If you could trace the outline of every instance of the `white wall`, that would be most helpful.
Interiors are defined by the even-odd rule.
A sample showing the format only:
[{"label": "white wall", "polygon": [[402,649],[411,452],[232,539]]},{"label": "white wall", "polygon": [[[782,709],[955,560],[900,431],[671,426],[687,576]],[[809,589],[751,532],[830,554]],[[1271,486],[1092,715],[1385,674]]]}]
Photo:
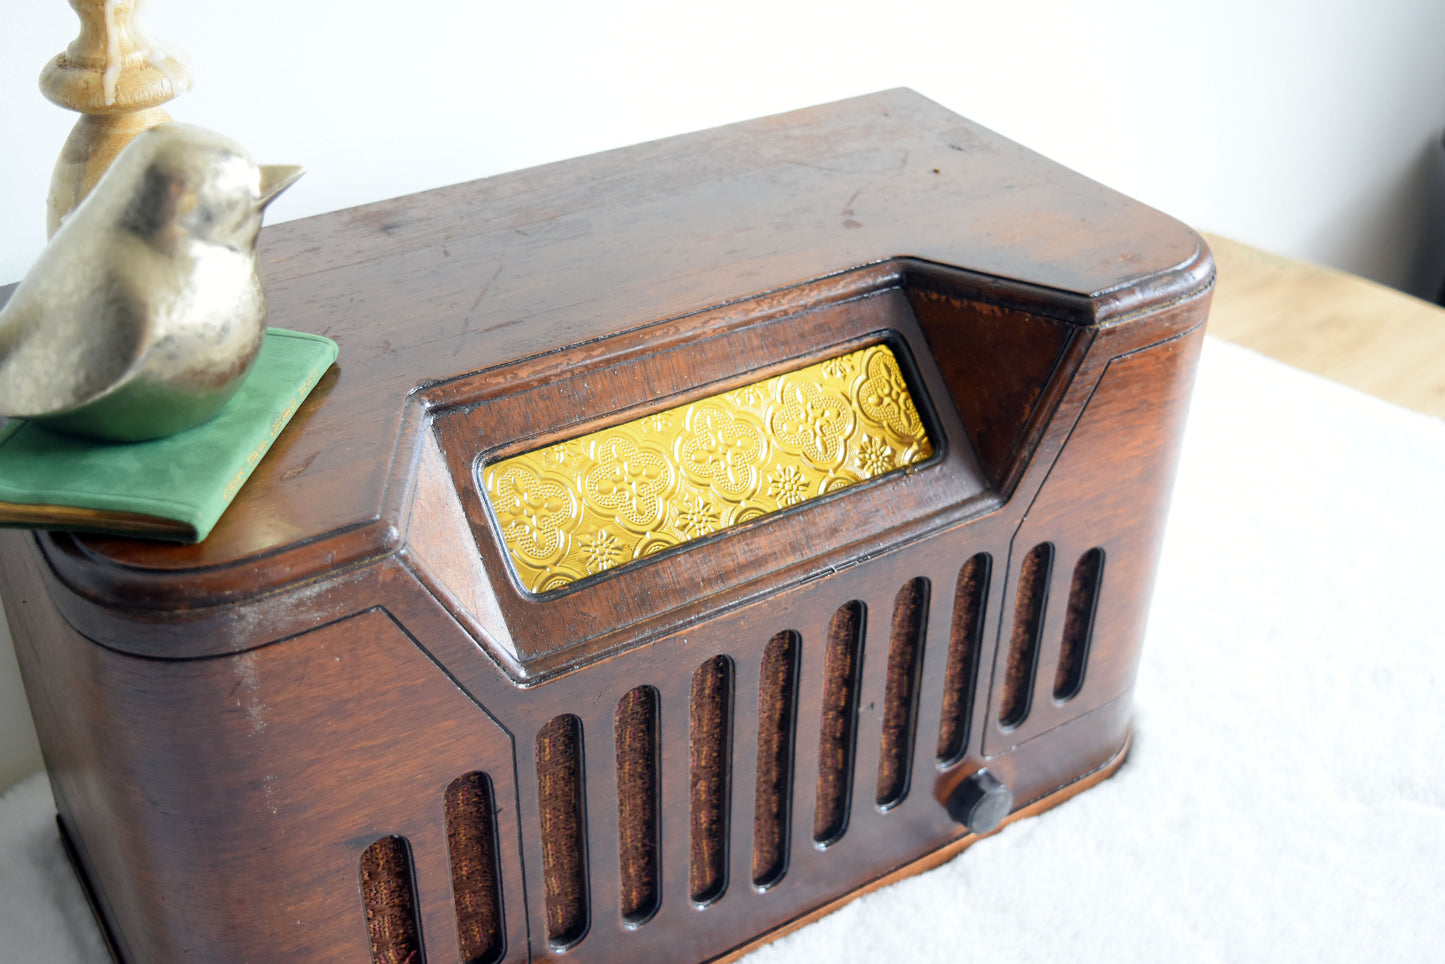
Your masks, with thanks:
[{"label": "white wall", "polygon": [[[727,4],[448,0],[250,0],[242,5],[151,0],[146,20],[154,37],[187,51],[196,64],[197,88],[173,104],[175,117],[225,130],[265,161],[304,163],[311,173],[271,210],[281,220],[893,86],[911,86],[958,112],[1203,229],[1433,295],[1445,270],[1445,246],[1426,227],[1445,224],[1445,171],[1437,148],[1445,121],[1445,5],[1435,0],[1222,0],[1205,5],[1133,0],[1019,2],[797,3],[738,0]],[[5,0],[0,15],[0,281],[19,280],[43,243],[44,201],[51,166],[74,118],[40,98],[35,81],[44,63],[73,39],[77,22],[64,0]],[[0,787],[37,764],[6,640],[0,640]]]}]

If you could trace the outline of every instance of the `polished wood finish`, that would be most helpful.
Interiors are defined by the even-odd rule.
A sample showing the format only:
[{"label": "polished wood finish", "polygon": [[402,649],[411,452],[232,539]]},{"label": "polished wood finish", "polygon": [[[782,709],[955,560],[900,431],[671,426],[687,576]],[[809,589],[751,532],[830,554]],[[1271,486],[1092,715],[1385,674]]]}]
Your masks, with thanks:
[{"label": "polished wood finish", "polygon": [[[324,332],[342,343],[340,366],[303,407],[210,539],[188,548],[67,534],[0,533],[0,583],[63,823],[123,959],[360,960],[419,949],[432,959],[618,961],[719,959],[972,840],[942,806],[960,782],[985,765],[1012,789],[1018,813],[1055,803],[1116,765],[1127,740],[1130,696],[1172,473],[1214,272],[1207,248],[1183,226],[1036,157],[910,93],[895,91],[267,229],[274,323]],[[896,350],[938,451],[927,462],[737,527],[622,571],[538,597],[517,586],[478,486],[481,463],[667,409],[883,339]],[[1023,559],[1045,544],[1054,562],[1038,587],[1036,647],[1010,712],[1002,711]],[[458,786],[492,800],[495,820],[458,833]],[[1076,638],[1087,588],[1073,584],[1091,557],[1101,573],[1087,641]],[[395,886],[404,854],[415,887]],[[1075,687],[1053,698],[1062,666]],[[620,805],[620,791],[655,799]]]}]

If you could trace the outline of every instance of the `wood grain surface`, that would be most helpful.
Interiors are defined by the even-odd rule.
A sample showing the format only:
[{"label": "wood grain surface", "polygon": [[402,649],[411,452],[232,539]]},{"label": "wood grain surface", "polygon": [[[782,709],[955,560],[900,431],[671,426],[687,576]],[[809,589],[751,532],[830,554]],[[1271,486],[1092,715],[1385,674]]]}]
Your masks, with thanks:
[{"label": "wood grain surface", "polygon": [[[944,805],[984,765],[1011,789],[1018,814],[1054,804],[1118,766],[1168,496],[1214,276],[1208,249],[1184,226],[1030,154],[908,92],[892,92],[328,215],[267,233],[277,323],[324,331],[342,343],[341,367],[294,419],[211,539],[194,548],[57,534],[0,533],[0,583],[62,820],[124,960],[650,960],[704,961],[724,957],[974,840]],[[880,340],[894,346],[938,451],[928,461],[741,525],[583,584],[536,596],[516,584],[478,485],[481,463],[749,384],[809,361]],[[1053,561],[1023,581],[1024,560],[1039,547]],[[1028,659],[1008,667],[1014,638],[1027,640]]]},{"label": "wood grain surface", "polygon": [[87,536],[81,552],[124,569],[185,572],[185,585],[209,592],[205,574],[223,566],[249,570],[254,591],[317,568],[316,557],[296,558],[297,545],[325,541],[319,556],[353,563],[395,548],[388,516],[404,498],[392,468],[407,398],[414,389],[467,374],[500,378],[503,368],[562,349],[903,255],[1068,293],[1103,319],[1136,310],[1202,278],[1208,267],[1198,238],[1170,219],[1069,172],[910,92],[895,91],[624,149],[268,228],[260,244],[273,325],[325,334],[340,344],[340,363],[302,408],[208,540],[187,548]]}]

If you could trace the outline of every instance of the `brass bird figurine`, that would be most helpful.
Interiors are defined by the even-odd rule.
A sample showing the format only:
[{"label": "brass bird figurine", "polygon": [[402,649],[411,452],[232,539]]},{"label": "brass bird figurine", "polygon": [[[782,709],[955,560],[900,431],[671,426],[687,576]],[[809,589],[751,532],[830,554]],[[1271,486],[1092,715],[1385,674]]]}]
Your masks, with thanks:
[{"label": "brass bird figurine", "polygon": [[234,141],[197,126],[169,123],[137,135],[61,227],[0,313],[0,414],[31,419],[68,434],[111,441],[138,441],[173,434],[211,419],[234,394],[256,359],[264,336],[267,306],[254,253],[264,208],[303,173],[298,166],[259,165]]}]

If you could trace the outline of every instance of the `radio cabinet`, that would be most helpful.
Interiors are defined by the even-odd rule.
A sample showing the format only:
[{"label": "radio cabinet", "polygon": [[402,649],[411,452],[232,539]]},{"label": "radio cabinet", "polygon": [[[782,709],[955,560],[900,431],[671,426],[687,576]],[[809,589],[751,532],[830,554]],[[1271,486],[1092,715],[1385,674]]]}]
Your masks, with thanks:
[{"label": "radio cabinet", "polygon": [[[1128,746],[1130,700],[1176,457],[1214,273],[1205,245],[1182,225],[1028,152],[908,91],[893,91],[269,227],[261,240],[274,325],[329,335],[342,353],[207,541],[190,547],[64,532],[2,534],[0,584],[66,838],[119,960],[461,961],[713,959],[732,957],[885,882],[947,860],[997,823],[1049,808],[1114,771]],[[923,434],[917,445],[857,427],[892,420]],[[571,532],[585,505],[612,521]],[[585,449],[588,469],[567,474],[566,461]],[[545,556],[529,583],[520,559]]]}]

